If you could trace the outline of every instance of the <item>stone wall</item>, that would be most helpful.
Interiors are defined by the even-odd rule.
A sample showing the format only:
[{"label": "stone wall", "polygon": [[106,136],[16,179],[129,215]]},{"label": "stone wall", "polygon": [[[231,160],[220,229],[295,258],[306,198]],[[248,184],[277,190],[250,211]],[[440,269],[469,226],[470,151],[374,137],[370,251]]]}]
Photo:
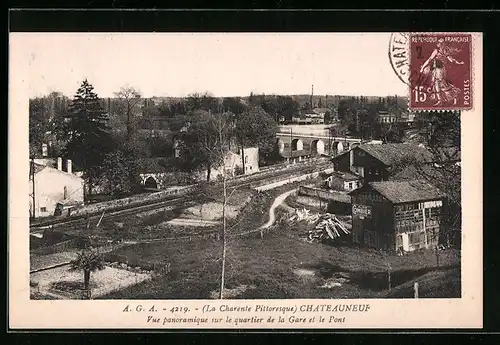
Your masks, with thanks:
[{"label": "stone wall", "polygon": [[126,198],[85,205],[74,209],[71,212],[71,216],[81,216],[99,213],[105,210],[110,211],[123,207],[144,204],[160,200],[169,196],[182,195],[195,189],[195,186],[177,186],[179,187],[174,187],[155,193],[144,195],[134,196]]},{"label": "stone wall", "polygon": [[333,168],[329,168],[324,170],[323,171],[306,174],[300,176],[283,179],[263,185],[256,186],[252,188],[258,191],[263,191],[272,189],[288,184],[296,182],[304,181],[310,179],[316,178],[317,177],[322,173],[333,173]]}]

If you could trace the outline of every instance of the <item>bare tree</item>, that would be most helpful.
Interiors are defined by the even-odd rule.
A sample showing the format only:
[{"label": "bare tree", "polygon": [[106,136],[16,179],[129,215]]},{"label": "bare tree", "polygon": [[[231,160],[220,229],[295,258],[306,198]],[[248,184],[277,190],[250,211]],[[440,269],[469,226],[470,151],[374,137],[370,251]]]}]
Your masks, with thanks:
[{"label": "bare tree", "polygon": [[227,194],[227,186],[226,165],[225,158],[228,151],[229,143],[230,123],[229,118],[230,114],[217,114],[211,116],[218,136],[218,142],[216,146],[215,154],[219,155],[219,160],[222,161],[223,204],[222,211],[222,234],[221,238],[222,242],[221,268],[220,285],[219,298],[223,299],[224,286],[225,282],[226,250],[227,245],[226,226],[226,211],[228,195]]},{"label": "bare tree", "polygon": [[140,91],[129,85],[124,85],[126,86],[121,87],[119,92],[116,92],[115,95],[121,100],[122,110],[125,112],[126,118],[127,140],[130,141],[132,136],[134,125],[134,110],[137,105],[141,99],[141,95]]},{"label": "bare tree", "polygon": [[194,169],[202,168],[207,169],[207,183],[210,178],[210,175],[213,168],[219,168],[222,179],[222,219],[221,240],[222,244],[220,286],[219,299],[223,298],[225,280],[227,239],[226,232],[227,228],[226,215],[227,201],[231,195],[227,193],[227,162],[226,158],[229,151],[230,137],[232,129],[232,113],[213,113],[210,111],[200,111],[195,116],[195,120],[184,135],[184,140],[183,144],[185,152],[190,159],[188,163]]}]

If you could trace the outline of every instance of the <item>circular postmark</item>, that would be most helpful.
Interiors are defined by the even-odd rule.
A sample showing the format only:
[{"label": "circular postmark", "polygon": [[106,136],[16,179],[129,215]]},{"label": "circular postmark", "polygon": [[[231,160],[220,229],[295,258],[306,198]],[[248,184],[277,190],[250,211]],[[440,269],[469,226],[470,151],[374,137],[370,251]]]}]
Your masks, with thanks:
[{"label": "circular postmark", "polygon": [[391,33],[389,45],[389,49],[388,53],[391,66],[398,77],[403,83],[410,85],[411,78],[410,77],[410,64],[409,33]]},{"label": "circular postmark", "polygon": [[391,33],[389,44],[389,49],[388,53],[391,66],[400,80],[412,89],[421,85],[425,84],[425,74],[417,68],[412,68],[411,61],[411,52],[410,45],[411,33]]}]

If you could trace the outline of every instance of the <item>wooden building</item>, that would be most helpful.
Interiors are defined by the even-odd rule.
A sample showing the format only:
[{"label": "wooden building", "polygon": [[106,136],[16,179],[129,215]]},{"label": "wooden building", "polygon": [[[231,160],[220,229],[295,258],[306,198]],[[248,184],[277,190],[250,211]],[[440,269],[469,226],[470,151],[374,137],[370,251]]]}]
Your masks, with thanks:
[{"label": "wooden building", "polygon": [[433,155],[425,148],[417,145],[402,143],[392,143],[388,144],[364,144],[354,147],[349,152],[337,156],[332,159],[335,171],[352,172],[362,177],[365,183],[376,181],[385,181],[389,180],[391,173],[391,168],[397,164],[406,160],[412,163],[419,164],[433,161]]},{"label": "wooden building", "polygon": [[405,180],[403,181],[391,181],[371,182],[356,190],[349,193],[352,203],[353,241],[362,245],[378,249],[401,252],[407,252],[422,248],[434,248],[438,244],[441,215],[441,209],[444,197],[443,193],[433,186],[426,182],[418,180]]}]

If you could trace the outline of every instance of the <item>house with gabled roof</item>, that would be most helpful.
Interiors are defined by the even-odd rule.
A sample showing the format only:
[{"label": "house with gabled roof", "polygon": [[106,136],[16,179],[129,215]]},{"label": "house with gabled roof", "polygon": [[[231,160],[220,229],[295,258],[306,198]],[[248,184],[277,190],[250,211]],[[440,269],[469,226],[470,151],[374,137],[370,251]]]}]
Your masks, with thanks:
[{"label": "house with gabled roof", "polygon": [[55,215],[65,209],[70,209],[84,203],[84,180],[72,171],[72,164],[71,160],[67,160],[66,164],[66,170],[63,170],[62,158],[57,158],[57,168],[36,163],[34,161],[30,162],[30,174],[29,179],[30,189],[29,208],[31,217],[43,217]]},{"label": "house with gabled roof", "polygon": [[345,153],[333,158],[334,169],[338,171],[352,172],[362,177],[365,184],[372,181],[384,181],[388,180],[391,174],[391,168],[405,161],[416,164],[429,163],[434,160],[433,154],[429,150],[424,147],[412,144],[400,143],[388,143],[379,145],[367,144],[362,144],[355,147]]},{"label": "house with gabled roof", "polygon": [[441,221],[441,208],[445,197],[444,193],[426,181],[416,180],[403,180],[399,181],[387,181],[371,182],[349,193],[352,203],[352,224],[353,242],[369,247],[402,253],[422,249],[432,249],[437,247],[439,243],[439,233]]}]

